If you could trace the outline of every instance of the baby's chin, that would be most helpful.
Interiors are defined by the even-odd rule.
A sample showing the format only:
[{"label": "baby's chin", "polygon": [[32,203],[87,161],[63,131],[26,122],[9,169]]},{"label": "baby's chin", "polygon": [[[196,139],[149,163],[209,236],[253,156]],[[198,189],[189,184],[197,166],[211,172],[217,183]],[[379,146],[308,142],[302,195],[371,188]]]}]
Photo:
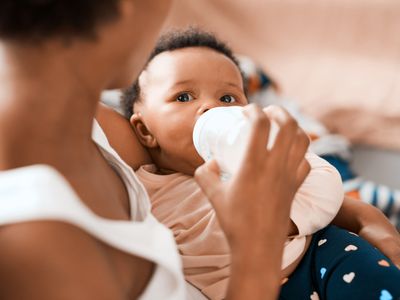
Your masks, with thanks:
[{"label": "baby's chin", "polygon": [[204,164],[204,160],[203,159],[199,159],[197,160],[192,162],[186,166],[181,166],[183,167],[179,169],[181,170],[176,170],[176,171],[184,174],[190,176],[194,176],[195,172],[197,168]]},{"label": "baby's chin", "polygon": [[163,173],[167,171],[171,173],[182,173],[189,176],[193,176],[197,168],[204,164],[204,160],[193,150],[193,152],[189,152],[190,150],[189,148],[185,155],[165,156],[152,156],[154,162],[157,166],[159,170],[163,170]]},{"label": "baby's chin", "polygon": [[194,170],[195,170],[206,162],[204,160],[201,156],[197,155],[196,156],[195,160],[193,160],[193,164]]},{"label": "baby's chin", "polygon": [[167,166],[163,167],[159,165],[157,165],[157,172],[160,174],[165,175],[169,175],[175,173],[181,173],[190,176],[194,176],[194,174],[197,168],[201,166],[204,162],[200,162],[202,163],[191,164],[181,165],[171,166]]}]

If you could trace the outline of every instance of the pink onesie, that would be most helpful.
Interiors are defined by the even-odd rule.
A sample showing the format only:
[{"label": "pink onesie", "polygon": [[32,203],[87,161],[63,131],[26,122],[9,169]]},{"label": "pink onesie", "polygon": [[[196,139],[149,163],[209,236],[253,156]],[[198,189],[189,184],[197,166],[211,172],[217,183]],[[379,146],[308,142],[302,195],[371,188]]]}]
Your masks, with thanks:
[{"label": "pink onesie", "polygon": [[[223,299],[226,293],[229,278],[230,250],[223,232],[219,226],[214,210],[193,177],[180,173],[165,175],[155,174],[156,166],[152,165],[144,165],[137,171],[137,175],[147,190],[152,203],[152,212],[157,219],[172,230],[183,262],[185,278],[211,299]],[[306,237],[327,226],[336,215],[343,201],[343,190],[340,176],[334,167],[314,154],[309,152],[306,157],[312,167],[310,173],[296,194],[292,207],[290,217],[297,226],[299,232],[298,236],[289,238],[286,242],[283,257],[282,270],[298,258],[305,249]]]}]

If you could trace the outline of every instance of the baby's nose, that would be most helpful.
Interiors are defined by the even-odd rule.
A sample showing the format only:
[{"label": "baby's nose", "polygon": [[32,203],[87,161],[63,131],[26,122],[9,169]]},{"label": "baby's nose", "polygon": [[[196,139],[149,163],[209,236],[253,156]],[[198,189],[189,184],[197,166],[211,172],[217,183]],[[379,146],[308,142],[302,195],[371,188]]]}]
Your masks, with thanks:
[{"label": "baby's nose", "polygon": [[208,101],[205,103],[201,104],[201,105],[198,110],[198,115],[201,115],[207,111],[213,108],[219,106],[214,102],[216,101]]},{"label": "baby's nose", "polygon": [[209,108],[205,108],[202,112],[202,114],[203,114],[209,110]]}]

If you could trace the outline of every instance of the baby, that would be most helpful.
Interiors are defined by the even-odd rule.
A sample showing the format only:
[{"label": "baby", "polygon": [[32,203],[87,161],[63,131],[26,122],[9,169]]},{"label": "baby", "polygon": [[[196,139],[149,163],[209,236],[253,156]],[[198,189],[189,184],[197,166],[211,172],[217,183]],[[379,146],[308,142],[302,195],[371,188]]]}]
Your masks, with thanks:
[{"label": "baby", "polygon": [[[173,231],[182,259],[186,279],[211,299],[224,299],[229,278],[230,250],[223,232],[220,228],[213,208],[193,177],[194,171],[204,162],[193,147],[192,134],[195,122],[200,115],[211,108],[223,106],[246,106],[247,102],[244,79],[237,62],[230,49],[210,34],[191,29],[185,31],[166,34],[159,41],[138,81],[124,93],[123,104],[126,113],[141,143],[148,149],[154,164],[141,166],[137,174],[149,193],[152,203],[152,212],[159,220]],[[339,174],[330,164],[312,153],[307,153],[306,157],[311,167],[310,173],[296,194],[291,211],[291,226],[285,246],[282,265],[283,284],[280,299],[400,299],[400,271],[383,255],[359,237],[329,224],[338,212],[343,198],[343,190]]]}]

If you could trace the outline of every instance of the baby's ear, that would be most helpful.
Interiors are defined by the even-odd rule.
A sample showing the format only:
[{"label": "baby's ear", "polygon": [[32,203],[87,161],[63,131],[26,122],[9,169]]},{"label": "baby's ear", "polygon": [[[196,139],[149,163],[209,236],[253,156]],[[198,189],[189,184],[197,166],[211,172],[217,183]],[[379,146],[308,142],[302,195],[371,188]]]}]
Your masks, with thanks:
[{"label": "baby's ear", "polygon": [[130,117],[130,122],[135,131],[136,134],[139,140],[142,145],[148,148],[154,148],[158,147],[158,143],[156,139],[148,129],[144,122],[142,117],[140,113],[135,113]]}]

